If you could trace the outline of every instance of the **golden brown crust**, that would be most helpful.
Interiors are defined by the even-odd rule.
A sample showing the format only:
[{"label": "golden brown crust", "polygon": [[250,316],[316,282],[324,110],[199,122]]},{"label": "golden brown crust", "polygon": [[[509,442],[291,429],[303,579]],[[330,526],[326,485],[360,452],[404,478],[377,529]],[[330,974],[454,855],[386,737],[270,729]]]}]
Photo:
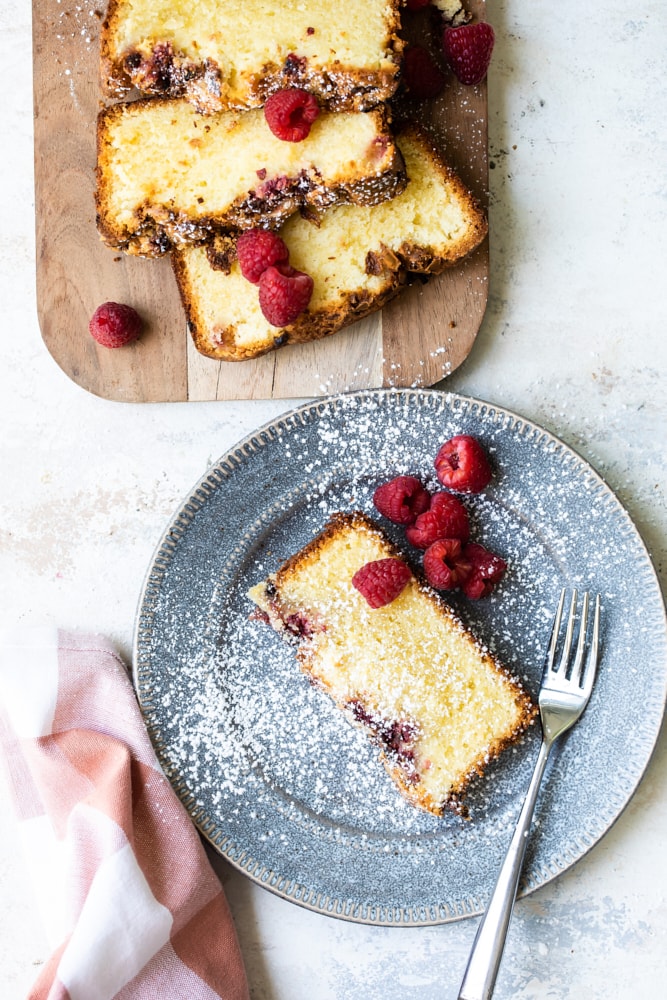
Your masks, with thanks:
[{"label": "golden brown crust", "polygon": [[411,271],[433,274],[438,273],[449,265],[454,264],[466,256],[480,244],[488,234],[488,219],[479,202],[465,185],[459,176],[444,159],[428,131],[413,124],[402,127],[397,134],[399,149],[402,136],[421,150],[421,155],[429,160],[433,173],[441,178],[443,183],[449,190],[453,199],[465,206],[469,221],[468,230],[464,239],[459,239],[453,243],[446,254],[434,254],[414,244],[404,243],[398,252],[404,265]]},{"label": "golden brown crust", "polygon": [[158,24],[154,37],[142,44],[119,51],[115,49],[114,36],[122,20],[123,0],[110,0],[101,35],[100,58],[102,88],[107,97],[121,98],[135,87],[144,94],[171,98],[184,97],[204,114],[231,109],[261,107],[272,93],[287,87],[300,87],[316,95],[322,107],[334,111],[367,111],[390,99],[399,84],[401,55],[405,44],[400,35],[400,5],[398,0],[387,0],[386,35],[382,43],[390,66],[370,68],[344,65],[334,54],[330,65],[320,66],[309,64],[308,58],[291,53],[279,64],[269,52],[265,61],[251,72],[230,65],[224,73],[213,59],[194,60],[172,46],[167,33],[161,34]]},{"label": "golden brown crust", "polygon": [[171,261],[191,335],[196,348],[202,355],[218,360],[234,362],[256,358],[286,345],[315,341],[334,334],[344,327],[377,311],[399,293],[405,281],[405,275],[399,271],[388,275],[386,283],[381,293],[373,294],[365,290],[351,294],[338,306],[316,311],[307,309],[292,323],[285,327],[276,327],[273,338],[242,346],[237,343],[235,327],[218,327],[210,331],[200,310],[197,293],[190,283],[185,256],[175,251],[171,255]]},{"label": "golden brown crust", "polygon": [[117,179],[110,138],[115,124],[125,115],[151,114],[156,109],[171,106],[167,98],[154,98],[110,106],[99,113],[97,125],[96,203],[98,232],[108,246],[137,256],[157,257],[176,246],[206,242],[218,233],[238,231],[258,225],[277,225],[302,207],[321,209],[340,203],[372,205],[399,194],[407,184],[403,159],[391,135],[388,108],[378,108],[367,113],[375,119],[376,135],[374,142],[384,166],[375,173],[364,176],[352,176],[335,184],[323,181],[315,166],[292,177],[269,178],[210,215],[192,215],[175,205],[149,201],[133,206],[132,227],[118,223],[110,206],[110,196]]}]

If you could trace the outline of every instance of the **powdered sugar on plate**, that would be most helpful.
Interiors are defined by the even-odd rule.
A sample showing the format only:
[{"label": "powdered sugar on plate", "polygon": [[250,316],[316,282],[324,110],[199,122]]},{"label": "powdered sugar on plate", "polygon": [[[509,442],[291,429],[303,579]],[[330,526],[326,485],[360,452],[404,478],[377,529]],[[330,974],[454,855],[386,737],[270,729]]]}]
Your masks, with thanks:
[{"label": "powdered sugar on plate", "polygon": [[[299,671],[292,650],[264,624],[254,619],[247,591],[314,536],[334,512],[358,509],[375,516],[417,570],[422,554],[406,546],[402,530],[383,521],[371,506],[374,487],[398,474],[418,474],[432,491],[438,487],[432,462],[441,443],[457,432],[479,436],[494,465],[494,480],[482,495],[464,498],[471,516],[473,537],[502,555],[510,565],[505,579],[491,596],[475,603],[455,594],[449,602],[473,632],[535,696],[551,620],[561,586],[587,588],[602,594],[604,647],[600,678],[587,713],[554,760],[539,810],[539,824],[530,844],[523,891],[533,890],[569,866],[603,835],[636,787],[654,744],[665,704],[665,612],[650,561],[631,522],[607,487],[581,459],[546,432],[497,407],[433,390],[381,390],[343,395],[305,406],[257,431],[222,458],[195,488],[171,522],[148,571],[137,622],[134,675],[142,708],[162,764],[199,828],[231,862],[271,889],[306,906],[364,922],[414,924],[441,922],[481,911],[492,885],[526,789],[537,748],[538,728],[494,763],[469,792],[470,821],[450,814],[439,819],[407,805],[379,763],[375,749]],[[637,640],[638,607],[643,630]]]}]

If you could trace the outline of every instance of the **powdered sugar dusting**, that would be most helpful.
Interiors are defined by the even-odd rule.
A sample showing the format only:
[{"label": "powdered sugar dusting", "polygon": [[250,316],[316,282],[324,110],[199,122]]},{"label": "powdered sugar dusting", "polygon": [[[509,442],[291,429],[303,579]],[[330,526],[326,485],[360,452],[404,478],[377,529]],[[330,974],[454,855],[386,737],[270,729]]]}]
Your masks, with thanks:
[{"label": "powdered sugar dusting", "polygon": [[[315,898],[339,900],[350,919],[420,923],[452,919],[480,909],[512,829],[536,751],[537,729],[490,767],[469,793],[470,822],[451,815],[439,819],[407,805],[393,786],[364,735],[348,725],[326,695],[312,688],[296,666],[293,651],[253,616],[247,590],[310,540],[334,511],[359,509],[381,520],[371,505],[372,489],[395,474],[418,474],[432,491],[437,486],[432,462],[440,443],[457,432],[478,435],[495,465],[493,482],[484,494],[466,499],[475,538],[507,559],[508,575],[490,597],[475,603],[455,596],[450,603],[481,641],[536,694],[551,617],[561,586],[587,587],[603,594],[604,654],[600,680],[586,715],[555,760],[528,860],[526,884],[531,889],[555,876],[600,837],[629,797],[650,753],[664,705],[665,669],[645,673],[646,644],[652,645],[651,664],[664,662],[664,613],[650,563],[629,520],[599,478],[554,438],[506,412],[445,393],[389,390],[343,396],[306,406],[254,434],[212,468],[172,524],[147,580],[137,632],[136,671],[140,700],[164,767],[199,825],[229,858],[261,881],[280,875],[278,891],[307,905],[328,909]],[[401,528],[381,523],[417,570],[421,555],[405,546]],[[590,791],[583,805],[575,790],[578,776]],[[391,908],[392,916],[367,911],[374,904]],[[642,621],[642,653],[637,648],[637,615]]]}]

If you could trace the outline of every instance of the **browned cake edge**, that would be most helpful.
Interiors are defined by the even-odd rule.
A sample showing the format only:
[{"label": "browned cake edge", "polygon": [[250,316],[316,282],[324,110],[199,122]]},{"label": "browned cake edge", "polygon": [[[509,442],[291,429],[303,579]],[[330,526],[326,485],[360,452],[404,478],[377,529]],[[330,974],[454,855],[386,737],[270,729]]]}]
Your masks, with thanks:
[{"label": "browned cake edge", "polygon": [[[406,241],[396,251],[388,250],[384,253],[369,252],[366,264],[368,272],[384,277],[384,285],[375,293],[353,291],[339,306],[316,309],[307,308],[289,325],[275,329],[275,335],[271,341],[239,348],[235,341],[235,327],[216,329],[216,341],[212,342],[197,303],[197,291],[189,283],[185,261],[176,252],[170,257],[194,345],[200,354],[217,360],[241,361],[256,357],[287,345],[319,340],[379,310],[400,292],[407,282],[409,273],[434,275],[457,263],[480,245],[488,234],[488,222],[480,205],[453,170],[443,159],[427,132],[414,124],[401,130],[397,137],[405,136],[420,146],[424,156],[431,160],[434,170],[453,191],[460,202],[466,205],[471,218],[471,224],[467,239],[462,240],[445,255],[434,254],[430,249]],[[209,262],[214,269],[227,270],[235,255],[235,240],[221,234],[208,243]]]},{"label": "browned cake edge", "polygon": [[289,642],[296,645],[296,657],[300,668],[320,689],[325,691],[352,724],[364,731],[378,749],[384,767],[405,798],[417,806],[436,815],[441,815],[448,809],[466,817],[465,797],[472,780],[483,775],[489,764],[520,738],[536,717],[538,710],[520,683],[479,640],[438,594],[413,572],[424,598],[432,603],[453,627],[463,632],[474,646],[487,667],[498,673],[513,690],[519,713],[517,723],[514,728],[490,744],[482,754],[451,788],[446,801],[436,801],[418,785],[409,782],[404,771],[394,760],[376,731],[353,714],[350,706],[334,698],[327,686],[313,676],[304,634],[299,634],[299,624],[288,622],[289,609],[281,605],[279,596],[281,583],[304,564],[317,559],[319,552],[342,530],[352,528],[372,533],[383,543],[387,555],[403,559],[403,555],[373,520],[361,511],[333,514],[322,531],[296,553],[285,561],[276,572],[268,577],[265,584],[265,620]]},{"label": "browned cake edge", "polygon": [[213,359],[235,362],[256,358],[286,345],[315,341],[335,333],[344,327],[380,309],[399,292],[404,281],[404,274],[399,270],[391,273],[381,293],[374,295],[369,292],[351,294],[340,306],[317,310],[306,310],[289,326],[275,329],[275,335],[272,340],[241,348],[235,344],[235,329],[216,330],[216,342],[213,344],[198,306],[196,289],[192,288],[188,279],[185,260],[175,251],[170,257],[192,339],[198,352]]},{"label": "browned cake edge", "polygon": [[286,87],[300,87],[316,95],[322,107],[335,111],[366,111],[390,99],[398,86],[402,51],[405,43],[400,37],[400,0],[386,0],[391,9],[384,46],[389,58],[395,58],[392,70],[366,70],[356,67],[346,67],[336,60],[328,67],[319,69],[308,65],[307,58],[290,54],[282,64],[271,61],[259,66],[247,82],[247,96],[243,102],[233,101],[226,92],[225,81],[217,64],[211,59],[196,62],[174,49],[169,41],[155,37],[147,50],[129,49],[123,52],[114,52],[112,41],[123,0],[110,0],[101,31],[100,68],[103,93],[110,98],[121,98],[135,87],[144,94],[168,97],[185,97],[203,114],[233,108],[262,106],[271,94]]},{"label": "browned cake edge", "polygon": [[403,159],[390,131],[390,110],[384,107],[367,112],[377,123],[378,141],[383,143],[383,151],[390,155],[384,171],[370,177],[358,178],[331,186],[319,183],[316,175],[300,176],[271,187],[269,179],[268,193],[262,196],[253,191],[233,202],[224,213],[192,219],[185,213],[148,203],[136,207],[136,226],[132,231],[117,226],[108,207],[107,190],[111,182],[112,166],[107,159],[106,133],[115,119],[127,114],[133,114],[169,103],[169,98],[145,98],[133,102],[116,104],[102,110],[97,118],[96,209],[96,223],[102,239],[109,247],[139,256],[157,257],[178,245],[203,243],[219,233],[229,233],[260,225],[277,226],[297,210],[308,207],[319,210],[337,203],[347,203],[372,205],[397,195],[405,188],[407,181]]}]

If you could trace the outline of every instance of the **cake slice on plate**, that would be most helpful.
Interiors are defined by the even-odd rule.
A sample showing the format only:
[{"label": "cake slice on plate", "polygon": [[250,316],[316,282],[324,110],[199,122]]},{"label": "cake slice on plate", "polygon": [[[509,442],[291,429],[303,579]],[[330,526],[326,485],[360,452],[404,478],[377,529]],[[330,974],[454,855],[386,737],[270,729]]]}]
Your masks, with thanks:
[{"label": "cake slice on plate", "polygon": [[380,749],[383,763],[398,788],[411,803],[439,816],[448,807],[462,811],[462,800],[472,777],[481,774],[489,762],[517,740],[534,718],[536,709],[523,689],[478,641],[439,596],[410,573],[404,589],[389,603],[373,609],[351,581],[355,573],[367,563],[401,556],[374,522],[361,513],[335,514],[321,533],[265,580],[252,587],[249,595],[269,623],[284,637],[295,644],[298,664],[315,684],[327,693],[352,723],[362,728]]}]

